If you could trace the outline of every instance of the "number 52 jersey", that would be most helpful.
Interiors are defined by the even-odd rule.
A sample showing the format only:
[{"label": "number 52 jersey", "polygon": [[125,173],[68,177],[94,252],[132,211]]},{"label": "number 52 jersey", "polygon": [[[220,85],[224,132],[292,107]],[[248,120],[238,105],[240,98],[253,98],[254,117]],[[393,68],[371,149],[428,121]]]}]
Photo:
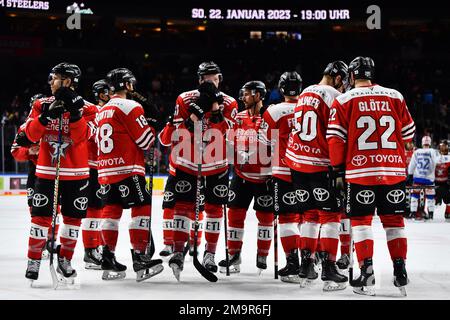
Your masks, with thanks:
[{"label": "number 52 jersey", "polygon": [[404,149],[404,143],[412,140],[415,132],[415,126],[402,95],[396,90],[374,84],[369,86],[355,88],[337,97],[333,103],[332,107],[337,112],[331,112],[327,132],[327,138],[330,148],[330,159],[333,166],[345,163],[346,173],[345,178],[347,182],[365,185],[392,185],[405,180],[406,176],[405,168],[406,164]]},{"label": "number 52 jersey", "polygon": [[98,178],[100,184],[109,184],[118,182],[128,177],[135,175],[145,176],[144,151],[148,149],[155,140],[153,128],[149,126],[144,115],[144,110],[140,104],[132,100],[124,99],[113,96],[107,104],[102,107],[96,117],[97,126],[97,142],[99,155],[98,160]]}]

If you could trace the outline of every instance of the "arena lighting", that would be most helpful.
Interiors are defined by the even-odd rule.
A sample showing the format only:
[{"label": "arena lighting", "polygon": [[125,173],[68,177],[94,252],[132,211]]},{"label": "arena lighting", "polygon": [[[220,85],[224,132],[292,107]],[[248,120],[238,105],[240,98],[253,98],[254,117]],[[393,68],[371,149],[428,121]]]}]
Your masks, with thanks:
[{"label": "arena lighting", "polygon": [[204,26],[198,26],[197,29],[199,31],[205,31],[206,29],[206,27]]},{"label": "arena lighting", "polygon": [[17,15],[17,14],[12,13],[8,15],[8,16],[13,18],[18,16]]}]

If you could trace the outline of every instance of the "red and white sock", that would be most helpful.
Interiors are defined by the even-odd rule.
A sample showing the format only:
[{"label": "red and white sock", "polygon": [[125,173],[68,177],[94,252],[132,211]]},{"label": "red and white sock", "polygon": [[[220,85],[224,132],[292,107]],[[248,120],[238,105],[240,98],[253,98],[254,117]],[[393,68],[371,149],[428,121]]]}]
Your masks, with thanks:
[{"label": "red and white sock", "polygon": [[130,241],[132,248],[136,251],[141,252],[145,252],[148,245],[149,237],[149,221],[151,209],[150,205],[142,205],[144,206],[132,207],[131,210],[132,221],[129,224],[129,229]]},{"label": "red and white sock", "polygon": [[51,229],[52,217],[38,217],[36,216],[31,218],[31,224],[29,240],[28,249],[28,259],[39,260],[41,259],[42,252],[46,244],[48,237],[49,230]]},{"label": "red and white sock", "polygon": [[189,239],[190,229],[190,218],[192,214],[192,203],[182,201],[178,201],[174,207],[173,228],[173,236],[174,252],[183,252],[185,244]]},{"label": "red and white sock", "polygon": [[407,253],[407,240],[405,232],[404,223],[404,219],[402,215],[380,215],[380,219],[383,225],[383,227],[386,233],[387,243],[390,254],[392,260],[399,258],[406,259]]},{"label": "red and white sock", "polygon": [[82,236],[83,240],[84,248],[95,248],[102,244],[101,230],[100,227],[102,219],[102,209],[88,208],[87,211],[87,216],[82,221]]},{"label": "red and white sock", "polygon": [[206,245],[205,250],[212,253],[216,253],[216,248],[220,233],[223,215],[222,205],[218,205],[206,203],[205,206],[206,217],[205,222],[205,235]]},{"label": "red and white sock", "polygon": [[300,214],[292,213],[287,214],[279,214],[279,223],[281,244],[286,255],[290,253],[293,250],[300,248],[300,231],[298,227],[300,220]]},{"label": "red and white sock", "polygon": [[[203,221],[204,215],[203,211],[199,211],[198,226],[197,245],[198,248],[200,246],[203,233]],[[192,212],[191,216],[190,225],[190,237],[189,241],[192,249],[194,245],[195,227],[195,212]]]},{"label": "red and white sock", "polygon": [[256,211],[256,215],[258,220],[257,249],[257,255],[262,256],[268,256],[273,236],[273,222],[274,218],[272,213]]},{"label": "red and white sock", "polygon": [[228,212],[228,241],[229,255],[233,255],[241,250],[243,242],[242,243],[244,232],[244,223],[246,215],[246,209],[240,208],[230,208]]},{"label": "red and white sock", "polygon": [[113,204],[115,205],[106,205],[102,212],[102,217],[103,217],[101,225],[101,231],[103,243],[108,246],[109,249],[114,252],[116,247],[118,237],[119,225],[120,220],[123,210],[122,205]]},{"label": "red and white sock", "polygon": [[320,229],[319,218],[318,210],[308,210],[303,213],[303,222],[301,226],[302,247],[300,248],[303,250],[309,250],[312,256],[316,251],[319,234]]},{"label": "red and white sock", "polygon": [[352,234],[358,261],[361,267],[365,259],[373,257],[373,243],[374,245],[373,237],[373,233],[371,225],[372,223],[372,215],[368,215],[370,216],[352,217],[351,218]]},{"label": "red and white sock", "polygon": [[340,251],[341,255],[346,254],[350,254],[350,219],[345,216],[346,215],[341,215],[340,230],[339,236],[340,242]]},{"label": "red and white sock", "polygon": [[327,212],[320,210],[319,213],[319,222],[321,223],[320,238],[320,243],[321,247],[320,250],[328,253],[329,260],[336,261],[336,257],[339,243],[340,213],[336,212]]},{"label": "red and white sock", "polygon": [[165,208],[163,211],[163,237],[164,245],[173,245],[173,223],[174,209],[172,208]]},{"label": "red and white sock", "polygon": [[68,217],[63,215],[63,220],[64,224],[61,230],[60,239],[61,247],[60,252],[60,256],[65,258],[71,261],[75,249],[79,233],[81,223],[81,219]]}]

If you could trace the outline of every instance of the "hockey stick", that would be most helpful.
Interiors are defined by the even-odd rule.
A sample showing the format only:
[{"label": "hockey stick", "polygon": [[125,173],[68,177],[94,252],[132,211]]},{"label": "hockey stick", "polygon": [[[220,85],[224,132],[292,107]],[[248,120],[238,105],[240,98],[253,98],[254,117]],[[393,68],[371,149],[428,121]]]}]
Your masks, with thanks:
[{"label": "hockey stick", "polygon": [[155,141],[151,146],[149,150],[148,157],[150,163],[149,166],[149,183],[148,192],[150,196],[150,204],[149,202],[150,207],[149,226],[148,228],[149,232],[149,236],[147,248],[146,253],[152,258],[154,254],[155,250],[154,240],[152,235],[151,224],[152,214],[153,182],[153,173],[154,169],[153,165],[154,159],[154,152],[156,140],[155,138]]},{"label": "hockey stick", "polygon": [[[278,215],[274,214],[274,219],[273,223],[274,231],[274,279],[278,279]],[[279,210],[278,199],[278,182],[274,180],[274,213],[280,211]]]},{"label": "hockey stick", "polygon": [[197,250],[198,231],[199,223],[198,224],[200,209],[200,202],[202,178],[201,171],[202,167],[203,151],[202,145],[203,143],[203,139],[202,135],[203,131],[203,126],[202,121],[197,121],[195,124],[194,137],[197,136],[196,142],[199,156],[197,160],[198,161],[197,168],[197,184],[196,195],[195,218],[194,237],[193,241],[194,249],[193,259],[194,265],[198,272],[206,279],[211,282],[216,282],[218,279],[214,274],[209,271],[202,265],[198,259]]},{"label": "hockey stick", "polygon": [[224,236],[225,242],[225,250],[226,268],[226,275],[229,276],[230,276],[229,262],[229,255],[228,240],[228,236],[227,217],[227,208],[226,210],[227,205],[223,203],[224,226],[224,230],[225,238]]},{"label": "hockey stick", "polygon": [[55,234],[57,214],[58,214],[57,209],[58,205],[59,185],[59,177],[60,167],[61,153],[62,137],[63,117],[62,113],[59,119],[58,136],[58,141],[57,148],[56,161],[55,183],[54,187],[53,208],[52,216],[51,239],[51,248],[49,260],[50,260],[50,271],[53,285],[53,289],[57,288],[59,283],[53,261],[54,249],[53,251],[55,240]]}]

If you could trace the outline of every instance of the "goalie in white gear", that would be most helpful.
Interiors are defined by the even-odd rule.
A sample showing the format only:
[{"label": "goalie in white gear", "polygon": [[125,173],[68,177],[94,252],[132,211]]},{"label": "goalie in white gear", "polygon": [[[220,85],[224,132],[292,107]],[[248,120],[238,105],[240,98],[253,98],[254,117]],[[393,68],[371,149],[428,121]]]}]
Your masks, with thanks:
[{"label": "goalie in white gear", "polygon": [[[417,149],[414,153],[408,167],[408,182],[413,184],[415,186],[433,186],[435,181],[435,169],[440,156],[438,150],[436,150],[431,148],[432,140],[430,136],[424,136],[422,139],[422,148]],[[427,214],[424,219],[433,219],[433,215],[435,204],[435,190],[431,188],[425,190]],[[417,190],[413,190],[410,202],[411,216],[415,217],[418,207],[419,194]]]}]

